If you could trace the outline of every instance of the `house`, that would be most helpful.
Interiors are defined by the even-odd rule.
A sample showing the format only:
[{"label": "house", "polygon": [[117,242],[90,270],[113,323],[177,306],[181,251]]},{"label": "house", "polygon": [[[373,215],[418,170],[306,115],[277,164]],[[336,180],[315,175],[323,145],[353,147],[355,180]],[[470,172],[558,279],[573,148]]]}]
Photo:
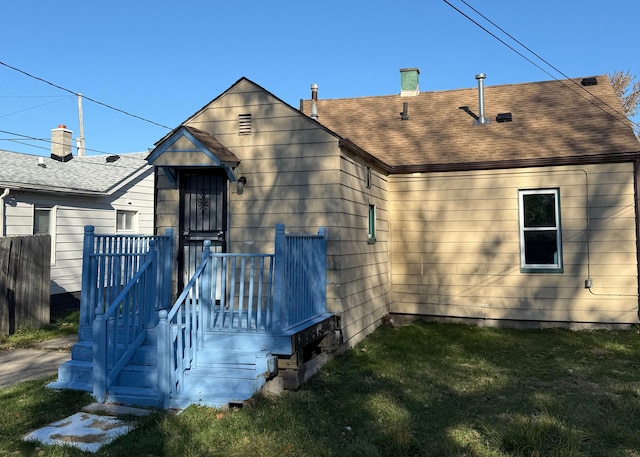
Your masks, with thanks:
[{"label": "house", "polygon": [[43,157],[0,150],[0,159],[4,165],[0,169],[0,236],[29,235],[47,233],[51,235],[51,302],[53,307],[78,298],[81,284],[83,237],[83,227],[88,224],[95,225],[97,233],[153,233],[153,169],[146,164],[145,158],[147,153],[112,155],[72,156],[72,132],[63,125],[51,131],[51,157]]},{"label": "house", "polygon": [[[478,88],[436,92],[419,90],[419,69],[401,69],[400,94],[346,99],[319,99],[317,86],[312,86],[312,97],[297,110],[245,77],[184,121],[180,127],[159,142],[148,161],[156,167],[156,232],[172,226],[180,237],[179,246],[186,243],[179,188],[192,177],[217,173],[223,204],[218,206],[219,249],[230,252],[271,252],[271,227],[283,221],[292,231],[311,232],[320,225],[328,228],[327,309],[340,315],[344,341],[354,344],[375,328],[384,314],[462,318],[498,324],[567,325],[583,326],[638,323],[637,169],[640,147],[606,76],[484,87],[485,75],[477,75]],[[205,148],[203,138],[216,147]]]},{"label": "house", "polygon": [[[400,95],[314,102],[319,123],[340,135],[341,148],[363,158],[361,175],[371,166],[374,181],[386,185],[384,199],[369,204],[382,205],[387,215],[379,215],[380,222],[388,224],[390,312],[397,315],[419,315],[443,318],[462,318],[495,325],[594,326],[638,323],[638,161],[640,146],[606,76],[484,87],[485,74],[476,75],[479,88],[421,93],[418,86],[419,69],[402,69]],[[313,102],[305,102],[301,109],[311,115]]]},{"label": "house", "polygon": [[[81,340],[71,363],[60,368],[58,381],[51,386],[91,390],[99,400],[180,408],[192,403],[219,405],[248,398],[271,378],[293,388],[310,376],[330,351],[355,345],[378,327],[388,314],[399,320],[415,318],[462,319],[484,325],[596,327],[622,327],[638,323],[638,194],[640,146],[606,76],[484,87],[485,74],[476,75],[478,88],[436,92],[420,92],[418,68],[401,69],[400,94],[346,99],[321,99],[315,84],[310,98],[294,108],[248,78],[242,78],[158,141],[146,160],[155,169],[154,239],[142,265],[123,289],[101,281],[105,268],[96,258],[125,258],[126,253],[88,253],[85,266],[87,301],[81,314]],[[98,246],[90,229],[87,246]],[[157,297],[177,296],[172,305]]]}]

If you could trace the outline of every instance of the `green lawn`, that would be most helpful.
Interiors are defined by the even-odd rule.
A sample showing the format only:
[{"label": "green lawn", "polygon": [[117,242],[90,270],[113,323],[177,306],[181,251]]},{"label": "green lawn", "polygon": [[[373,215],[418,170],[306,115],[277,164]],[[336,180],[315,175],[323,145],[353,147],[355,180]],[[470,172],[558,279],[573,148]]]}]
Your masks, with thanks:
[{"label": "green lawn", "polygon": [[[159,413],[140,420],[140,428],[99,451],[98,456],[460,456],[552,456],[640,456],[640,336],[637,329],[627,331],[509,330],[438,324],[418,323],[399,328],[382,327],[357,347],[329,363],[297,392],[288,392],[277,398],[257,397],[242,409],[226,411],[192,406],[179,415]],[[0,390],[0,455],[83,456],[78,450],[22,443],[19,437],[36,427],[77,411],[80,405],[90,401],[87,395],[74,392],[52,392],[44,389],[45,380]]]}]

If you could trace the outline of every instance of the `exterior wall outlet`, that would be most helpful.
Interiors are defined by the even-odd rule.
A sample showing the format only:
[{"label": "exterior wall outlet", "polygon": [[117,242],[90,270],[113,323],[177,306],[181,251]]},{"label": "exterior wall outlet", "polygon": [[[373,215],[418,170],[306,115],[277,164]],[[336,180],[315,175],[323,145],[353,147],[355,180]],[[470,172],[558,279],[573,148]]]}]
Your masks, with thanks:
[{"label": "exterior wall outlet", "polygon": [[589,289],[593,286],[593,282],[592,278],[587,278],[585,281],[585,289]]}]

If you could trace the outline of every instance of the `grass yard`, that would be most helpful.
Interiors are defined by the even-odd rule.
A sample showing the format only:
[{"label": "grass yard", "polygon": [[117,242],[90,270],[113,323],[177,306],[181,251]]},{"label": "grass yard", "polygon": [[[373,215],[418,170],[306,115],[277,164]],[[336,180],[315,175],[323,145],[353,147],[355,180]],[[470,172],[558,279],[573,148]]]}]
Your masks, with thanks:
[{"label": "grass yard", "polygon": [[[140,428],[98,451],[97,456],[395,456],[466,456],[470,457],[509,456],[567,457],[578,456],[640,456],[640,335],[637,329],[627,331],[509,330],[454,325],[417,323],[401,328],[382,327],[353,350],[331,362],[297,392],[288,392],[277,398],[257,397],[242,409],[225,411],[192,406],[179,415],[159,413],[140,420]],[[79,456],[84,453],[64,447],[40,447],[19,441],[23,434],[46,423],[77,411],[89,396],[75,392],[50,392],[43,388],[45,381],[26,383],[0,391],[0,455]]]}]

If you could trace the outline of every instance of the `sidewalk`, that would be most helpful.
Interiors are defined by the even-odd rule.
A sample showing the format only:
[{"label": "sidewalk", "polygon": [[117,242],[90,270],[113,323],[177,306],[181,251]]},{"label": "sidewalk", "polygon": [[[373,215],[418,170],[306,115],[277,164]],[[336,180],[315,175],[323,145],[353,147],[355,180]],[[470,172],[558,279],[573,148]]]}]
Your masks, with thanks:
[{"label": "sidewalk", "polygon": [[77,342],[77,334],[72,336],[46,341],[36,344],[33,349],[22,349],[6,350],[0,351],[0,389],[10,386],[17,383],[29,380],[42,378],[51,375],[56,374],[59,366],[64,362],[70,359],[71,355],[70,350],[74,343]]}]

